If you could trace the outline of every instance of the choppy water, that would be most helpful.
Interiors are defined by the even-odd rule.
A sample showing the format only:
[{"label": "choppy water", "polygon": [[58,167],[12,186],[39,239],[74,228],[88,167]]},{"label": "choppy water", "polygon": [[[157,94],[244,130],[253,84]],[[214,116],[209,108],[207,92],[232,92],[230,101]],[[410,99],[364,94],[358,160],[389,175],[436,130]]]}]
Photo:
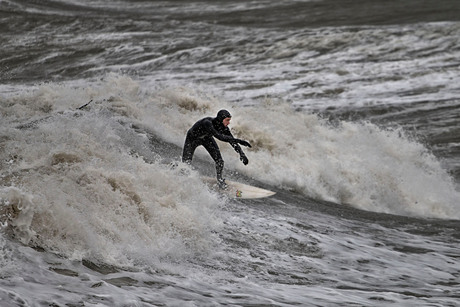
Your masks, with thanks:
[{"label": "choppy water", "polygon": [[[0,1],[0,115],[0,223],[0,306],[457,306],[460,297],[459,234],[460,131],[459,8],[457,1],[218,1]],[[242,165],[229,145],[220,144],[229,178],[275,190],[277,194],[269,199],[236,201],[223,198],[200,181],[201,174],[212,175],[214,166],[204,150],[198,150],[192,167],[170,168],[169,161],[179,160],[185,132],[197,119],[215,114],[222,107],[233,113],[231,127],[234,134],[254,144],[247,152],[249,166]]]}]

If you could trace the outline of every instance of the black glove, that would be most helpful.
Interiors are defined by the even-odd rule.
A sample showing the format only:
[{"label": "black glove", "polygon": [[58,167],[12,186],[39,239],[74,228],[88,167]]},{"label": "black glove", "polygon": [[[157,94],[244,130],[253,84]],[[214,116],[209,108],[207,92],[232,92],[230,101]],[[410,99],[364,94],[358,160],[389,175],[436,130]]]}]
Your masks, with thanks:
[{"label": "black glove", "polygon": [[248,147],[252,147],[249,142],[239,139],[238,138],[237,142],[242,145]]},{"label": "black glove", "polygon": [[245,165],[249,164],[248,163],[248,159],[244,153],[243,153],[241,154],[240,155],[240,159],[243,163]]}]

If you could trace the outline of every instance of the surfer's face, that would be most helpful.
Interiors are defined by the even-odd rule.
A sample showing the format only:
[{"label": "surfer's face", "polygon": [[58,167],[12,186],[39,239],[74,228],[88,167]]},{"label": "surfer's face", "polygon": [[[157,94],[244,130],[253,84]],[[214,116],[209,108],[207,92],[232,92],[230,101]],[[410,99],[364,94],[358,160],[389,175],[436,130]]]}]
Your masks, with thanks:
[{"label": "surfer's face", "polygon": [[231,117],[226,117],[228,118],[223,119],[223,124],[226,128],[230,123]]}]

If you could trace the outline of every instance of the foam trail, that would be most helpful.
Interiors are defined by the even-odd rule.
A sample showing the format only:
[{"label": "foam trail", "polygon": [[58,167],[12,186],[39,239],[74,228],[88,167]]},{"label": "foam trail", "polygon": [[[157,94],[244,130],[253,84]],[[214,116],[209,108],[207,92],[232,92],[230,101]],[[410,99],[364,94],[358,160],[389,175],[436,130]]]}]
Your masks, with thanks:
[{"label": "foam trail", "polygon": [[[71,259],[91,259],[119,265],[129,265],[133,259],[149,262],[162,257],[183,257],[190,253],[207,252],[212,229],[219,227],[219,219],[215,214],[215,209],[221,201],[205,187],[193,170],[189,176],[183,176],[180,172],[156,162],[154,155],[148,151],[148,139],[145,134],[138,134],[122,121],[136,116],[135,108],[127,101],[96,102],[91,111],[55,111],[65,109],[61,101],[70,104],[75,109],[76,101],[62,99],[69,94],[69,88],[58,86],[45,86],[30,95],[12,98],[20,102],[5,110],[11,114],[9,125],[2,130],[0,138],[2,144],[1,157],[3,173],[0,191],[2,222],[23,243],[37,246],[62,254]],[[85,89],[75,95],[80,99],[85,96]],[[150,154],[148,161],[138,153]]]}]

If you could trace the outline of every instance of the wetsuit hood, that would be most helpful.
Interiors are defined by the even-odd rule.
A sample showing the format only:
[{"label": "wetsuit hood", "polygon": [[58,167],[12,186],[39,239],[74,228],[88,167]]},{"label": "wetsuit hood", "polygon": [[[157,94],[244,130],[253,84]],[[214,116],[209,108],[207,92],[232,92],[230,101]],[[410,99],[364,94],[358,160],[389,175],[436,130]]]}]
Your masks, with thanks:
[{"label": "wetsuit hood", "polygon": [[224,109],[220,110],[217,114],[217,115],[215,119],[220,123],[222,123],[222,122],[225,118],[232,117],[229,111],[228,111]]}]

